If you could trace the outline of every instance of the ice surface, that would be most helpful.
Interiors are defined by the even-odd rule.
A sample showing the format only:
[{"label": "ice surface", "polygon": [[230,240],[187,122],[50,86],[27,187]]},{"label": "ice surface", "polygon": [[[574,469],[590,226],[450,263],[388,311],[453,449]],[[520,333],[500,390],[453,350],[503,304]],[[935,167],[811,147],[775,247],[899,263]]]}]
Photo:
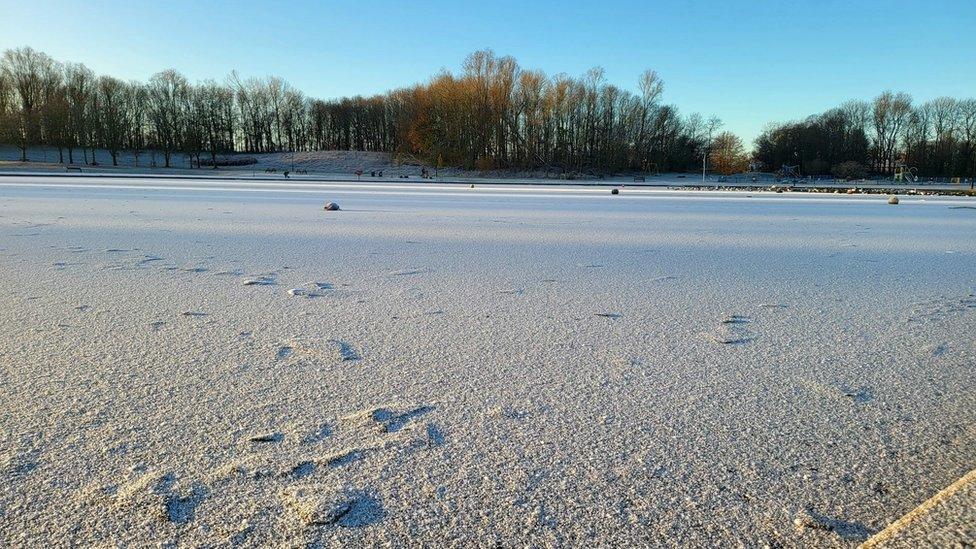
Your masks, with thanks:
[{"label": "ice surface", "polygon": [[[976,344],[972,335],[976,312],[976,216],[972,200],[906,197],[894,208],[881,196],[823,196],[762,193],[597,192],[589,189],[487,186],[302,184],[126,178],[3,177],[0,191],[0,546],[124,544],[245,545],[363,544],[853,546],[976,466]],[[316,293],[314,300],[288,296],[289,287]],[[322,212],[326,199],[342,203],[341,212]]]}]

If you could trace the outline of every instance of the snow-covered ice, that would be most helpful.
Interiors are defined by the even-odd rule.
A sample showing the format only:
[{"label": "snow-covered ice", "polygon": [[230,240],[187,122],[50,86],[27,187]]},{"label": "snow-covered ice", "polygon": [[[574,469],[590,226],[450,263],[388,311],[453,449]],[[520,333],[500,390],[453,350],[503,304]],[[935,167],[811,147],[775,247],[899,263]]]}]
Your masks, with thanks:
[{"label": "snow-covered ice", "polygon": [[[606,189],[380,184],[10,176],[0,180],[0,545],[180,544],[185,545],[546,545],[853,546],[976,466],[976,341],[976,202],[965,198],[906,197],[894,208],[885,197],[627,190],[614,197]],[[325,201],[341,202],[342,212],[323,212]],[[295,299],[287,289],[300,289],[315,299]]]}]

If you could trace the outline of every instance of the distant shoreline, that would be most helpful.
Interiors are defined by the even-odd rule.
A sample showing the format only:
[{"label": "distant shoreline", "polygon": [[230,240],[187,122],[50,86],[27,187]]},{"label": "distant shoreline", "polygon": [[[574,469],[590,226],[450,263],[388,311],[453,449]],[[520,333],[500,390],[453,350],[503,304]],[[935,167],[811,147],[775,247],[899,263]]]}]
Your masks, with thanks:
[{"label": "distant shoreline", "polygon": [[769,174],[763,174],[754,181],[747,175],[723,177],[713,175],[704,182],[690,174],[665,174],[646,177],[645,181],[634,181],[632,176],[617,176],[600,179],[577,179],[525,177],[450,175],[426,179],[415,175],[378,177],[337,172],[319,172],[291,175],[286,179],[282,173],[269,174],[258,170],[151,168],[92,166],[72,166],[78,171],[67,171],[65,165],[45,163],[0,162],[0,177],[39,175],[50,177],[85,178],[119,178],[140,177],[209,180],[224,180],[310,182],[391,183],[521,185],[598,187],[623,189],[630,188],[649,188],[694,191],[718,191],[844,194],[888,194],[911,195],[976,196],[975,192],[964,184],[897,184],[893,182],[873,180],[852,181],[832,180],[820,180],[780,182]]}]

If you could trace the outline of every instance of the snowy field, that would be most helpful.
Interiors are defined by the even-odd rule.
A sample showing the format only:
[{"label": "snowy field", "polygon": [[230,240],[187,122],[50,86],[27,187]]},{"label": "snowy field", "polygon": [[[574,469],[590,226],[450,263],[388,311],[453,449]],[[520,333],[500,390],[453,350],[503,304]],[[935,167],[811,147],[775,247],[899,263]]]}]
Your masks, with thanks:
[{"label": "snowy field", "polygon": [[[258,163],[244,166],[225,166],[218,169],[192,167],[184,154],[173,155],[171,168],[162,168],[162,155],[143,152],[138,158],[128,151],[119,152],[118,167],[113,166],[108,150],[96,150],[97,166],[86,165],[81,151],[77,151],[71,173],[60,163],[57,149],[48,147],[31,148],[29,154],[30,162],[20,163],[20,150],[10,146],[0,146],[0,173],[77,176],[80,169],[82,175],[110,176],[188,177],[234,179],[284,180],[283,172],[288,170],[292,180],[387,182],[422,181],[422,167],[415,158],[412,164],[396,162],[390,153],[334,150],[226,155],[227,158],[253,158]],[[850,182],[822,176],[799,180],[781,180],[771,173],[748,173],[724,177],[710,172],[703,182],[701,173],[677,173],[645,174],[644,181],[635,181],[634,174],[608,174],[603,179],[593,174],[581,174],[577,180],[569,180],[570,174],[542,170],[534,171],[493,170],[486,172],[453,168],[446,168],[436,171],[436,182],[535,184],[573,184],[675,187],[756,187],[783,186],[833,188],[843,191],[852,187],[863,189],[884,188],[901,191],[912,189],[963,192],[969,190],[971,182],[967,179],[955,184],[945,180],[923,180],[916,183],[894,183],[890,177]],[[358,171],[363,171],[361,176],[354,175]]]},{"label": "snowy field", "polygon": [[[420,178],[422,168],[416,160],[416,165],[404,164],[396,165],[391,154],[382,152],[335,150],[218,155],[222,159],[253,159],[257,163],[241,166],[224,166],[216,171],[209,167],[195,168],[186,155],[179,153],[172,155],[170,168],[164,168],[164,158],[161,152],[143,151],[138,157],[130,151],[120,151],[117,158],[118,166],[113,166],[109,151],[96,148],[95,155],[96,166],[87,165],[85,160],[91,156],[90,151],[86,157],[79,149],[75,151],[73,166],[92,172],[105,172],[110,173],[137,170],[143,172],[166,174],[200,174],[208,176],[233,174],[242,175],[264,175],[266,170],[274,170],[278,175],[285,170],[293,172],[303,170],[311,175],[351,177],[358,169],[368,174],[372,171],[383,171],[386,177],[395,179],[402,175]],[[35,167],[56,169],[64,172],[64,166],[57,163],[62,158],[55,147],[35,147],[28,150],[29,163],[20,163],[21,153],[19,148],[0,145],[0,164],[7,168],[31,169]],[[463,175],[476,176],[479,172],[448,168],[440,171],[442,175],[456,176]],[[206,153],[202,158],[206,162],[210,157]],[[67,163],[67,151],[62,156]]]},{"label": "snowy field", "polygon": [[[605,189],[277,182],[10,176],[0,182],[0,546],[82,545],[329,546],[391,545],[855,546],[976,466],[976,199],[908,197],[891,207],[883,197],[632,190],[613,197]],[[326,200],[338,201],[343,211],[323,212]]]}]

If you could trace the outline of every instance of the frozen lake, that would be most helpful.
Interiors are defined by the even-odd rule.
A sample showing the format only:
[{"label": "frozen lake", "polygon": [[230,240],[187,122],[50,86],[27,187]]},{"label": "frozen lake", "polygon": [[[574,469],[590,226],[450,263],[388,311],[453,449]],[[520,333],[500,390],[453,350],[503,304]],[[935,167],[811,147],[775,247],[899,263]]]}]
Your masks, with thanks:
[{"label": "frozen lake", "polygon": [[[625,189],[617,197],[597,188],[426,184],[227,181],[166,178],[0,176],[0,465],[0,540],[3,544],[176,542],[185,544],[340,543],[556,544],[853,546],[976,466],[976,340],[976,199],[906,196],[894,207],[884,197]],[[337,201],[343,211],[324,212],[325,201]]]}]

